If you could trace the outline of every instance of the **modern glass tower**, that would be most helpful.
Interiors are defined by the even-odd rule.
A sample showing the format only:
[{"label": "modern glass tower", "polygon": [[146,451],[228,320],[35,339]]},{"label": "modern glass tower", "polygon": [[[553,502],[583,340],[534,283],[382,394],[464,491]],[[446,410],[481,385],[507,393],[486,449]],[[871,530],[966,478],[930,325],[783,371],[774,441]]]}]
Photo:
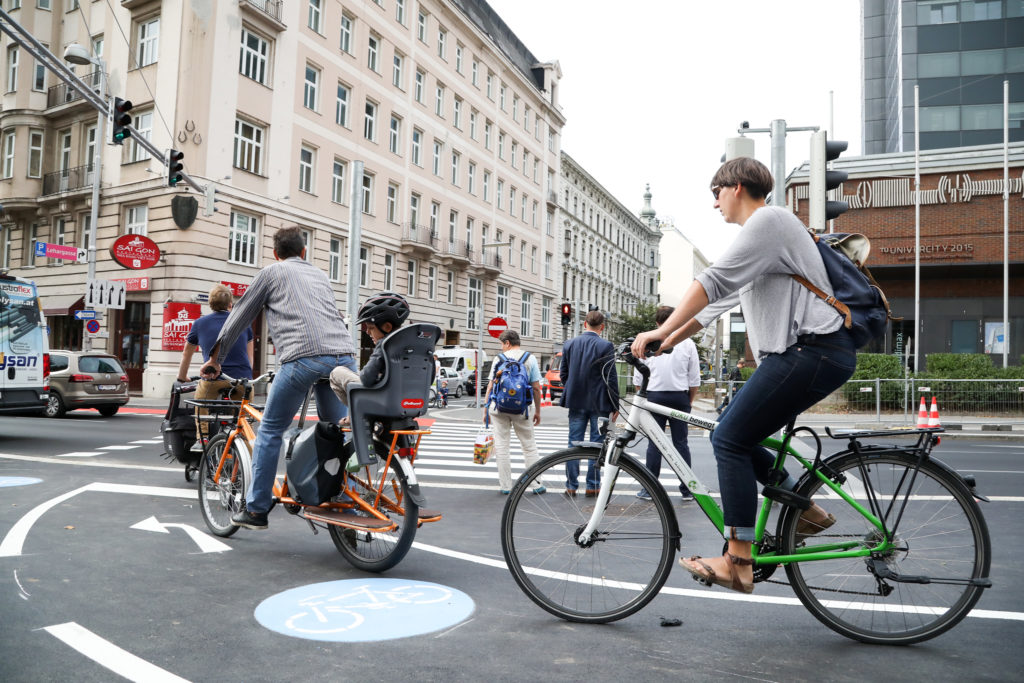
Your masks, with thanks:
[{"label": "modern glass tower", "polygon": [[1003,139],[1003,81],[1009,80],[1009,140],[1024,141],[1024,0],[862,0],[863,42],[863,126],[864,154],[874,154],[907,151],[914,149],[914,86],[919,85],[920,145],[923,150],[1000,143]]}]

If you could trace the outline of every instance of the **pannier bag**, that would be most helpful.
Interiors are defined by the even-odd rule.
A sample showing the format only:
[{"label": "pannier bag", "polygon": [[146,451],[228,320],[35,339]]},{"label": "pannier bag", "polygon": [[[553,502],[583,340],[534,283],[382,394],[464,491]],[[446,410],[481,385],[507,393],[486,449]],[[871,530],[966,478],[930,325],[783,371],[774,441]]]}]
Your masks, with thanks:
[{"label": "pannier bag", "polygon": [[194,381],[184,382],[175,381],[172,386],[170,402],[160,429],[167,458],[173,458],[181,463],[192,463],[198,461],[200,453],[190,451],[197,440],[197,435],[194,411],[192,407],[185,404],[185,394],[192,394],[199,383]]},{"label": "pannier bag", "polygon": [[319,421],[315,426],[304,430],[292,437],[294,441],[286,446],[290,449],[290,456],[286,465],[288,488],[293,498],[306,505],[320,505],[339,494],[343,475],[343,465],[348,456],[345,446],[343,433],[338,425]]}]

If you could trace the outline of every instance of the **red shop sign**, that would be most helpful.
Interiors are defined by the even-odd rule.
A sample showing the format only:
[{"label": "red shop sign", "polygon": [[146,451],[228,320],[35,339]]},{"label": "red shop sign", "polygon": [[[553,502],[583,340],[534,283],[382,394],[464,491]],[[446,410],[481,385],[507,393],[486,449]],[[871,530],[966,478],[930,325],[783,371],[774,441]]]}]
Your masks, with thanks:
[{"label": "red shop sign", "polygon": [[128,234],[117,238],[110,249],[110,254],[119,265],[131,269],[146,269],[156,265],[160,257],[160,249],[154,241],[144,235]]},{"label": "red shop sign", "polygon": [[244,294],[247,289],[249,285],[245,284],[223,281],[222,280],[220,284],[224,285],[230,289],[232,293],[235,297],[240,297]]},{"label": "red shop sign", "polygon": [[175,302],[168,302],[163,309],[162,340],[161,350],[168,351],[179,351],[185,348],[186,338],[194,321],[201,316],[201,305],[197,303]]}]

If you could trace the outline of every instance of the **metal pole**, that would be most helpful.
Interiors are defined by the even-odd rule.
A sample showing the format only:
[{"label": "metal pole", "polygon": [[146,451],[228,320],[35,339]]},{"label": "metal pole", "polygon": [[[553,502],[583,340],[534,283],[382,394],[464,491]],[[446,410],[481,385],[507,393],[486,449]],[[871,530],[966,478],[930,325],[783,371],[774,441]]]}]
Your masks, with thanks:
[{"label": "metal pole", "polygon": [[[476,372],[475,393],[475,408],[481,407],[480,399],[483,374],[480,359],[480,354],[482,350],[483,338],[483,327],[482,323],[483,313],[483,303],[485,288],[485,283],[481,277],[481,290],[477,308],[478,343],[475,355]],[[481,248],[481,258],[485,260],[485,248],[482,243]]]},{"label": "metal pole", "polygon": [[358,336],[359,332],[355,323],[357,315],[360,280],[359,255],[361,236],[362,194],[362,180],[365,162],[357,160],[352,162],[350,214],[349,219],[349,243],[348,254],[349,270],[347,286],[346,314],[350,333],[355,344],[357,356],[361,345]]},{"label": "metal pole", "polygon": [[1009,254],[1008,230],[1009,194],[1008,153],[1009,88],[1009,81],[1005,79],[1003,83],[1004,107],[1004,123],[1003,127],[1004,139],[1003,190],[1004,215],[1003,220],[1003,250],[1004,254],[1003,263],[1003,350],[1002,355],[1004,368],[1008,367],[1008,354],[1010,339],[1010,333],[1008,312]]},{"label": "metal pole", "polygon": [[772,173],[774,177],[774,184],[771,201],[772,206],[785,206],[785,178],[786,174],[785,147],[787,129],[785,120],[781,119],[771,120],[770,128]]},{"label": "metal pole", "polygon": [[915,257],[914,278],[915,286],[914,303],[915,337],[918,341],[917,348],[914,358],[914,371],[919,373],[919,361],[921,353],[920,291],[920,157],[919,134],[919,85],[914,86],[914,130],[915,152],[915,190],[914,194],[915,212]]},{"label": "metal pole", "polygon": [[[100,109],[97,113],[97,130],[96,134],[92,194],[90,212],[90,231],[87,249],[87,283],[95,279],[96,273],[96,252],[100,190],[101,184],[102,158],[103,148],[105,141],[105,129],[106,113]],[[100,70],[100,97],[104,98],[106,94],[105,63],[102,59],[96,57],[97,65]],[[86,333],[82,348],[87,352],[92,351],[92,336]]]}]

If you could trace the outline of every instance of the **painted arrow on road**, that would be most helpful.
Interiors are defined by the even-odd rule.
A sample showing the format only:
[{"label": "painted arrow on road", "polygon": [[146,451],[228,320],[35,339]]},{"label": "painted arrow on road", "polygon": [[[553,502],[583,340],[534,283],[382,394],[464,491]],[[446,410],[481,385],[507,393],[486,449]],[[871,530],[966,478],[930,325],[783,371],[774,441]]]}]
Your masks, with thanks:
[{"label": "painted arrow on road", "polygon": [[130,528],[168,534],[170,528],[179,528],[185,531],[188,535],[199,547],[202,553],[219,552],[231,550],[230,546],[211,537],[193,526],[180,523],[160,523],[154,515],[131,526]]}]

